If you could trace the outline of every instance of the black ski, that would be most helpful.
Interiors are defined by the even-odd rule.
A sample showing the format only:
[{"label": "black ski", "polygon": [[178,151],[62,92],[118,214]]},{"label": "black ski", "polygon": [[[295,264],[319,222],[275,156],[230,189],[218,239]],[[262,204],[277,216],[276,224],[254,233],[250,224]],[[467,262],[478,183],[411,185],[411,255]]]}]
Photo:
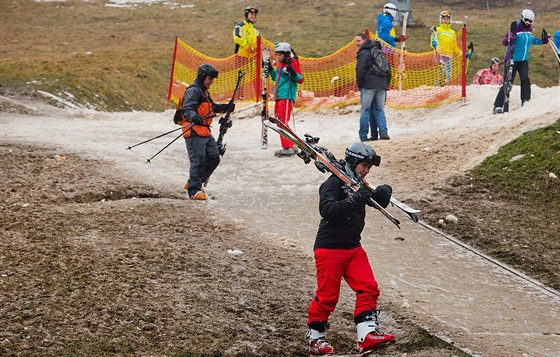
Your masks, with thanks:
[{"label": "black ski", "polygon": [[[219,128],[219,134],[218,138],[216,142],[218,147],[219,153],[222,157],[225,153],[226,149],[226,144],[222,142],[224,136],[232,125],[232,122],[230,118],[232,111],[229,107],[228,110],[219,120],[220,127]],[[240,70],[238,72],[238,77],[235,89],[229,103],[230,107],[232,103],[233,104],[242,79],[245,73]]]},{"label": "black ski", "polygon": [[498,114],[502,113],[509,112],[509,103],[510,95],[513,85],[513,66],[514,68],[513,56],[514,44],[516,35],[517,23],[518,22],[514,21],[510,24],[509,41],[505,54],[504,59],[505,66],[504,67],[503,92],[504,96],[503,100],[503,104],[500,112],[500,109],[493,114]]},{"label": "black ski", "polygon": [[[322,172],[331,172],[341,179],[346,185],[346,189],[349,194],[356,192],[362,185],[373,191],[376,187],[363,181],[358,177],[353,177],[347,173],[341,161],[337,160],[333,154],[329,152],[327,148],[317,145],[320,138],[305,134],[305,140],[302,139],[287,126],[276,118],[269,118],[269,120],[263,122],[265,125],[292,142],[301,150],[297,155],[307,164],[313,161],[317,169]],[[413,221],[418,222],[418,213],[421,211],[413,209],[391,197],[390,203],[407,213]],[[400,229],[400,221],[393,216],[377,203],[372,198],[370,204],[384,215]]]}]

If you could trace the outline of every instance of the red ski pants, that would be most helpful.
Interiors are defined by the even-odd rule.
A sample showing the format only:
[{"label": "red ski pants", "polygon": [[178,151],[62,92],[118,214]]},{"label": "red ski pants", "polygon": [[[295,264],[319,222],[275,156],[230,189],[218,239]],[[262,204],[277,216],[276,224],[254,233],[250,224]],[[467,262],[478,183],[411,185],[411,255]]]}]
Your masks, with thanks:
[{"label": "red ski pants", "polygon": [[377,301],[379,294],[378,285],[376,281],[365,250],[361,246],[350,250],[336,249],[316,249],[314,253],[316,268],[317,287],[316,294],[308,308],[308,324],[312,322],[327,322],[331,313],[335,310],[339,297],[342,277],[346,281],[349,286],[356,294],[356,299],[354,312],[354,316],[368,310],[375,310],[377,307]]},{"label": "red ski pants", "polygon": [[[288,99],[278,99],[275,103],[275,115],[277,115],[281,121],[289,127],[289,121],[292,113],[293,107],[293,102]],[[280,136],[281,145],[284,149],[288,148],[292,148],[295,144],[293,142],[287,139],[282,136]]]}]

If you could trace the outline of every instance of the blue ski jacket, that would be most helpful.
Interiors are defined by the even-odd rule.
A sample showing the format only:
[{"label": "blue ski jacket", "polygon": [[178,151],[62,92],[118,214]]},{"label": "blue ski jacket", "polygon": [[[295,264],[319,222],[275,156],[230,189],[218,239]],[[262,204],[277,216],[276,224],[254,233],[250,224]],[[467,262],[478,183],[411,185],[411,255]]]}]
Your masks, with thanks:
[{"label": "blue ski jacket", "polygon": [[[534,44],[539,45],[543,45],[543,40],[539,38],[535,38],[532,33],[533,29],[532,26],[526,26],[522,21],[518,21],[514,40],[513,59],[514,62],[520,62],[529,60],[530,56],[529,53],[530,47]],[[508,46],[509,30],[502,42],[503,42],[504,46]]]},{"label": "blue ski jacket", "polygon": [[393,24],[393,18],[390,13],[383,14],[379,13],[377,17],[377,34],[378,38],[384,41],[390,45],[390,46],[394,47],[396,46],[396,42],[395,38],[396,34]]}]

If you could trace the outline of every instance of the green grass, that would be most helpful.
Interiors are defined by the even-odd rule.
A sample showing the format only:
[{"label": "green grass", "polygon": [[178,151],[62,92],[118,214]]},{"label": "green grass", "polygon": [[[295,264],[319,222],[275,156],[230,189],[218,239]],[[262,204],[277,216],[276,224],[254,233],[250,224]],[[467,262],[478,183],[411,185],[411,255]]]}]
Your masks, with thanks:
[{"label": "green grass", "polygon": [[420,203],[423,219],[435,225],[441,217],[453,212],[460,218],[460,224],[449,224],[442,227],[443,231],[458,238],[486,254],[514,267],[554,289],[560,290],[560,272],[558,268],[558,255],[560,251],[560,179],[554,176],[560,176],[560,128],[560,117],[557,122],[550,126],[526,133],[503,147],[494,155],[486,158],[480,165],[462,175],[453,177],[447,184],[433,188],[442,195],[434,204]]},{"label": "green grass", "polygon": [[[63,2],[4,1],[0,15],[0,36],[2,40],[0,51],[0,85],[3,92],[16,91],[44,90],[63,97],[68,93],[76,97],[75,101],[101,110],[114,111],[144,110],[159,111],[165,109],[174,42],[176,36],[203,53],[220,59],[233,53],[232,31],[234,24],[242,19],[246,4],[219,0],[192,1],[195,7],[171,9],[168,5],[160,4],[138,6],[133,9],[106,7],[103,0],[68,0]],[[289,41],[302,57],[320,57],[328,55],[341,48],[353,39],[354,34],[366,28],[372,29],[372,21],[380,10],[381,3],[374,5],[368,0],[343,1],[335,0],[311,1],[288,1],[279,5],[277,1],[263,0],[257,2],[260,12],[256,23],[264,37],[272,41]],[[438,23],[439,12],[444,9],[452,10],[454,21],[463,21],[468,25],[469,41],[475,42],[475,54],[470,66],[469,78],[480,68],[486,67],[490,57],[504,55],[501,40],[511,21],[517,17],[524,4],[501,1],[492,2],[496,8],[485,10],[485,1],[449,1],[444,4],[426,0],[418,0],[413,3],[413,17],[416,23],[407,30],[407,47],[410,52],[429,51],[429,27]],[[530,74],[532,82],[541,87],[557,86],[560,72],[550,46],[534,46],[531,51],[532,55]],[[560,26],[557,22],[560,4],[544,0],[535,0],[531,5],[537,16],[535,27],[537,34],[543,26],[553,33]],[[453,24],[454,29],[459,30],[462,24]]]},{"label": "green grass", "polygon": [[509,197],[515,201],[528,202],[538,200],[549,205],[551,210],[560,212],[560,178],[551,177],[551,174],[560,177],[560,135],[556,132],[560,130],[560,120],[553,125],[527,133],[501,148],[498,153],[485,159],[482,164],[472,170],[472,174],[480,179],[490,181],[497,185],[505,196]]}]

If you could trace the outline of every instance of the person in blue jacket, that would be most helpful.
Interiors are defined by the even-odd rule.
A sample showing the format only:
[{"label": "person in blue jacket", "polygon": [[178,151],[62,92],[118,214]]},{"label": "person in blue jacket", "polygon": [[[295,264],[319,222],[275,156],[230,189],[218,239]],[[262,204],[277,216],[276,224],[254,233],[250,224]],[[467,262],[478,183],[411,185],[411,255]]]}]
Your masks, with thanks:
[{"label": "person in blue jacket", "polygon": [[[508,46],[511,38],[514,38],[513,61],[513,71],[511,80],[512,84],[518,71],[521,81],[521,105],[524,105],[531,100],[531,84],[529,76],[529,51],[532,45],[539,45],[548,44],[549,34],[540,38],[533,37],[533,29],[532,25],[535,19],[534,12],[528,9],[524,9],[521,14],[520,19],[517,23],[516,30],[516,34],[512,34],[510,29],[502,41],[504,46]],[[504,111],[502,107],[504,100],[504,87],[502,86],[499,91],[494,103],[494,114],[500,114]]]},{"label": "person in blue jacket", "polygon": [[378,38],[384,41],[390,45],[390,46],[395,47],[397,42],[403,42],[406,40],[405,36],[397,36],[393,25],[393,21],[397,14],[398,9],[395,4],[391,3],[385,3],[382,13],[378,14],[377,19],[377,34]]}]

